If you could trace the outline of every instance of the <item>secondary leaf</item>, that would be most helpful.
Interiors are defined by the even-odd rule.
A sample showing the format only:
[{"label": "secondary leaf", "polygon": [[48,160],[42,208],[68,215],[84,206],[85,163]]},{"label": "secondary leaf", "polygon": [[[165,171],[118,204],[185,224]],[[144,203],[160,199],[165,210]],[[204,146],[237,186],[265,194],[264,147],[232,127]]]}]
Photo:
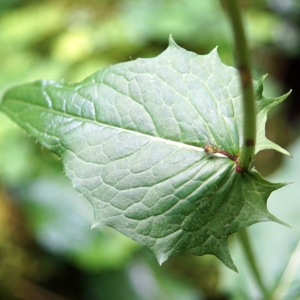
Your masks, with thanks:
[{"label": "secondary leaf", "polygon": [[[213,254],[219,258],[230,268],[235,270],[227,245],[227,239],[230,234],[261,221],[279,221],[267,211],[266,203],[270,193],[285,184],[273,184],[265,180],[254,170],[247,172],[237,172],[234,158],[239,155],[239,147],[242,135],[242,115],[240,86],[237,70],[222,64],[215,49],[204,57],[182,49],[170,37],[170,46],[158,57],[150,59],[140,59],[108,67],[75,84],[51,81],[40,81],[14,87],[5,94],[0,108],[17,123],[40,141],[45,147],[62,157],[66,173],[72,183],[91,203],[94,209],[95,219],[93,227],[103,225],[113,227],[151,250],[161,263],[170,257],[182,253],[191,253],[196,255]],[[265,138],[264,128],[267,112],[286,97],[267,99],[262,96],[262,80],[255,82],[257,98],[257,150],[271,148],[288,153]],[[222,149],[232,156],[204,152],[205,144],[213,144],[215,149]]]}]

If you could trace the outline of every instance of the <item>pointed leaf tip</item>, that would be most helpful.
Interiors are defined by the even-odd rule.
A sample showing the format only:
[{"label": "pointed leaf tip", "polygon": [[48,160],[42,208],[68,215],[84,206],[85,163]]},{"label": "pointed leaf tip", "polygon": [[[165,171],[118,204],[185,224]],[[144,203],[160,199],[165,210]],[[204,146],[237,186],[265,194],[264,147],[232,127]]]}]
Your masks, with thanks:
[{"label": "pointed leaf tip", "polygon": [[284,226],[290,228],[293,232],[294,230],[294,228],[289,224],[283,221],[271,214],[270,215],[270,221],[272,221]]},{"label": "pointed leaf tip", "polygon": [[233,261],[229,251],[228,244],[228,239],[226,238],[222,238],[216,246],[211,254],[215,255],[218,258],[222,261],[224,265],[225,265],[232,270],[236,272],[238,272],[238,271]]},{"label": "pointed leaf tip", "polygon": [[217,256],[216,257],[220,259],[220,262],[221,260],[223,264],[233,271],[237,273],[238,273],[238,270],[235,265],[232,259],[230,254],[229,253],[229,249],[228,251],[228,255],[226,254],[227,255],[223,257]]},{"label": "pointed leaf tip", "polygon": [[157,260],[160,266],[166,261],[170,258],[169,257],[166,253],[159,253],[155,254]]},{"label": "pointed leaf tip", "polygon": [[220,58],[218,52],[218,46],[214,47],[216,48],[213,48],[209,54],[213,54],[217,56],[219,57],[217,58]]},{"label": "pointed leaf tip", "polygon": [[173,38],[172,34],[170,34],[169,39],[169,47],[173,47],[182,48],[179,46],[178,45]]},{"label": "pointed leaf tip", "polygon": [[254,80],[254,84],[258,85],[257,86],[255,94],[255,98],[257,99],[261,99],[262,98],[263,88],[263,83],[265,79],[268,75],[269,74],[266,74],[259,78],[259,79],[256,83]]}]

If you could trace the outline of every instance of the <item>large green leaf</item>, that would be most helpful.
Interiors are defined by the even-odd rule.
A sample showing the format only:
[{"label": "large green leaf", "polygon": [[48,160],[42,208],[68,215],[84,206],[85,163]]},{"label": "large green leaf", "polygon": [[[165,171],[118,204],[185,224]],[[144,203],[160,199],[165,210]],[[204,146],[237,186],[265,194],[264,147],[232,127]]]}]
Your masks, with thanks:
[{"label": "large green leaf", "polygon": [[[218,257],[230,268],[236,270],[227,247],[228,236],[254,223],[264,221],[280,221],[268,212],[266,203],[270,193],[284,185],[269,183],[254,170],[238,173],[235,160],[239,153],[242,135],[242,119],[241,94],[238,73],[235,69],[222,64],[215,49],[208,55],[201,56],[180,48],[170,37],[170,46],[158,57],[150,59],[139,59],[105,68],[77,84],[51,81],[40,81],[14,87],[5,94],[0,108],[17,123],[40,141],[45,147],[62,157],[66,173],[72,183],[93,205],[95,216],[93,227],[103,225],[113,227],[151,250],[160,263],[177,254],[190,253],[197,255],[212,254]],[[268,111],[283,100],[286,96],[275,99],[268,99],[262,96],[262,80],[255,82],[257,109],[257,151],[270,148],[289,154],[265,138],[265,122]],[[210,154],[203,148],[208,144],[214,146]],[[221,148],[226,155],[216,153]]]}]

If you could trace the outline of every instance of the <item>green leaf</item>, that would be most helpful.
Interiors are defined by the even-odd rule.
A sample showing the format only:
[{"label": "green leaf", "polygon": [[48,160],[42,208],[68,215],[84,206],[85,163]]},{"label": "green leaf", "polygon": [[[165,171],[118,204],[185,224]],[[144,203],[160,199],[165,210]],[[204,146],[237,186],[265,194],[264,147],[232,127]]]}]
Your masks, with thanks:
[{"label": "green leaf", "polygon": [[[237,172],[236,165],[242,134],[242,104],[238,72],[234,68],[223,65],[215,49],[208,55],[201,56],[180,48],[170,37],[170,44],[167,50],[157,57],[150,59],[140,59],[108,67],[96,73],[77,84],[51,81],[41,81],[18,86],[11,89],[5,94],[0,108],[17,123],[40,141],[46,148],[56,153],[62,158],[67,176],[71,179],[72,183],[93,205],[95,217],[93,227],[104,225],[115,228],[152,251],[160,263],[177,254],[190,253],[197,255],[213,254],[231,269],[236,270],[228,250],[227,241],[229,235],[257,222],[268,221],[281,222],[268,212],[266,203],[270,193],[284,185],[271,183],[262,178],[255,170],[248,172]],[[257,150],[268,148],[284,151],[264,137],[264,127],[267,112],[275,105],[282,101],[283,97],[276,99],[267,99],[262,96],[262,80],[255,83],[257,94]],[[213,150],[209,154],[203,149],[208,143]]]},{"label": "green leaf", "polygon": [[291,91],[284,95],[280,97],[276,98],[267,98],[262,95],[263,89],[263,82],[266,76],[263,76],[256,84],[256,99],[257,119],[256,124],[257,130],[257,138],[256,143],[255,154],[262,150],[271,149],[278,151],[286,155],[290,156],[289,152],[267,139],[265,135],[265,124],[267,119],[267,115],[269,111],[286,99],[291,92]]}]

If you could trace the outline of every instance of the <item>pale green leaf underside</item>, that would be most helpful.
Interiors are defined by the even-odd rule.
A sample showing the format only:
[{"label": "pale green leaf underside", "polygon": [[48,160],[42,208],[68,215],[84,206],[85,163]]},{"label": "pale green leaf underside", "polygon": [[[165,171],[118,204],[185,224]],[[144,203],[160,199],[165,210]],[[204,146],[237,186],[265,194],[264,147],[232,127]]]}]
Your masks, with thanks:
[{"label": "pale green leaf underside", "polygon": [[[74,185],[93,205],[95,216],[94,226],[105,225],[113,227],[151,250],[161,263],[173,255],[187,252],[198,255],[212,254],[220,258],[228,267],[235,269],[227,247],[227,239],[229,235],[256,222],[278,220],[267,211],[266,204],[269,194],[284,184],[273,184],[265,180],[255,171],[240,173],[236,172],[234,162],[227,157],[211,156],[202,150],[205,144],[212,143],[232,154],[237,156],[242,135],[241,123],[242,109],[238,75],[235,69],[222,64],[215,49],[204,57],[178,47],[170,38],[170,47],[156,58],[137,60],[112,66],[98,72],[79,83],[70,85],[62,82],[41,81],[12,88],[5,94],[0,108],[16,122],[39,140],[45,147],[61,156],[68,176]],[[284,99],[267,99],[262,96],[262,80],[256,82],[258,123],[257,149],[272,148],[282,152],[286,151],[265,138],[264,128],[267,112]]]}]

